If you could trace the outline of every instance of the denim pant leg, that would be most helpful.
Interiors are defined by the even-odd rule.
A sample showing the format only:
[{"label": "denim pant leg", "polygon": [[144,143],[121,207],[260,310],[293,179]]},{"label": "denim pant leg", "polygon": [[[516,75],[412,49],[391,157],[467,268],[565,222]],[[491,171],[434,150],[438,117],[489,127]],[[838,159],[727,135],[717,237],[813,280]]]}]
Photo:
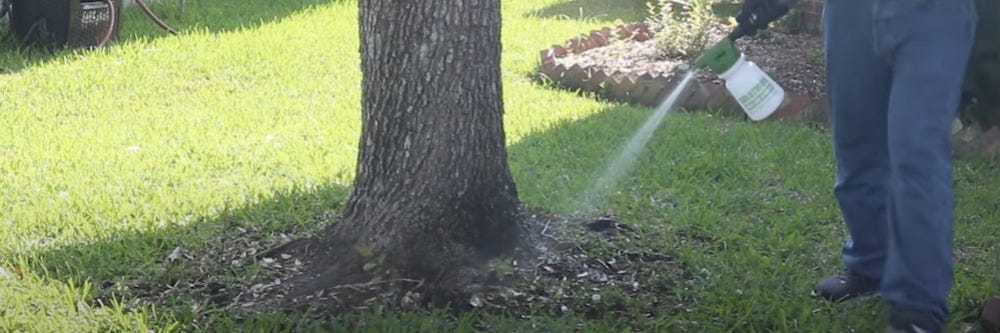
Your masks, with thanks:
[{"label": "denim pant leg", "polygon": [[932,312],[940,323],[947,317],[947,298],[953,279],[952,247],[953,199],[950,130],[959,105],[963,81],[975,33],[976,14],[973,0],[875,0],[881,2],[876,25],[880,51],[892,60],[893,82],[888,111],[889,160],[891,165],[887,261],[883,276],[882,297],[898,310]]},{"label": "denim pant leg", "polygon": [[826,0],[823,16],[824,46],[826,54],[827,91],[832,117],[834,153],[836,160],[836,175],[834,191],[849,233],[841,253],[847,268],[858,274],[878,279],[882,277],[886,254],[888,220],[887,206],[890,166],[888,147],[888,112],[891,83],[891,71],[888,61],[877,53],[874,18],[875,0]]}]

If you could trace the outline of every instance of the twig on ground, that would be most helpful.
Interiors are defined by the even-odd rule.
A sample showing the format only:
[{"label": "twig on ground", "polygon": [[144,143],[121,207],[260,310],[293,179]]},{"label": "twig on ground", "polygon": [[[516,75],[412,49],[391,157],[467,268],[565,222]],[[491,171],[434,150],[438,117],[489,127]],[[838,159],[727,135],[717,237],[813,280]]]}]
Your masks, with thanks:
[{"label": "twig on ground", "polygon": [[547,234],[547,232],[549,228],[550,221],[546,221],[545,226],[544,224],[543,228],[540,233],[541,236],[548,238],[552,240],[559,240],[553,235]]},{"label": "twig on ground", "polygon": [[363,287],[364,288],[370,288],[377,285],[388,284],[402,282],[417,283],[417,287],[423,286],[424,281],[422,280],[409,279],[403,278],[396,279],[376,281],[372,281],[363,283],[347,284],[332,286],[324,289],[325,292],[333,290],[350,289],[357,291],[361,291]]},{"label": "twig on ground", "polygon": [[264,250],[254,254],[253,258],[256,260],[266,257],[277,252],[286,247],[295,241],[294,239],[289,239],[291,240],[286,240],[276,245]]}]

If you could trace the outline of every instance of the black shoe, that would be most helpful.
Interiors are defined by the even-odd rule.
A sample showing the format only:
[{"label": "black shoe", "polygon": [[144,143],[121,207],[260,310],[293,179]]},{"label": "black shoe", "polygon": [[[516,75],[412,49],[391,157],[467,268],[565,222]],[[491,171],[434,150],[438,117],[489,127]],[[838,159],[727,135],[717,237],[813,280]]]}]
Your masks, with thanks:
[{"label": "black shoe", "polygon": [[859,275],[846,269],[836,274],[828,277],[818,282],[813,288],[812,295],[834,302],[839,302],[858,297],[862,297],[875,295],[878,291],[880,286],[880,281],[878,280]]},{"label": "black shoe", "polygon": [[888,333],[938,333],[942,332],[942,325],[936,322],[933,315],[929,313],[925,313],[909,311],[903,311],[894,309],[890,311],[890,324],[886,331]]}]

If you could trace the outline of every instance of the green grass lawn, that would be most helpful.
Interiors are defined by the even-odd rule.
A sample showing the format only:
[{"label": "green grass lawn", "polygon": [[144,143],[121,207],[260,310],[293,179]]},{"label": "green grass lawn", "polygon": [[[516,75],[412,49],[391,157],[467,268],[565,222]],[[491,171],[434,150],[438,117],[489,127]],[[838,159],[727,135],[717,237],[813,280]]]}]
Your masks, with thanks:
[{"label": "green grass lawn", "polygon": [[[458,318],[442,313],[358,313],[326,324],[282,315],[219,308],[193,294],[170,292],[179,283],[243,283],[264,273],[252,261],[212,266],[211,258],[245,258],[239,253],[216,253],[222,249],[257,248],[319,229],[318,217],[338,208],[353,177],[357,138],[360,132],[357,4],[353,1],[291,0],[189,1],[186,15],[178,18],[173,0],[152,7],[184,35],[167,36],[133,8],[125,13],[121,42],[105,50],[56,53],[16,50],[8,39],[0,49],[0,113],[0,331],[50,332],[307,331],[326,325],[336,331],[564,331],[578,329],[597,332],[630,330],[707,331],[867,332],[881,330],[886,311],[879,302],[829,305],[807,297],[813,281],[840,268],[838,250],[845,232],[830,190],[833,168],[828,135],[795,125],[771,122],[758,124],[702,113],[679,113],[668,116],[632,169],[608,195],[600,209],[644,230],[666,230],[661,238],[647,240],[650,246],[678,257],[691,274],[673,293],[680,307],[649,319],[621,318],[587,319],[574,315],[517,319],[469,314]],[[538,85],[530,80],[540,49],[613,22],[641,20],[646,4],[640,1],[553,0],[507,0],[503,2],[505,105],[511,164],[522,197],[531,207],[567,215],[579,209],[577,201],[651,110],[606,102]],[[954,328],[974,319],[989,294],[1000,227],[1000,173],[995,162],[971,160],[957,162],[956,283],[952,299]],[[141,302],[143,290],[159,290],[164,295],[158,307]]]}]

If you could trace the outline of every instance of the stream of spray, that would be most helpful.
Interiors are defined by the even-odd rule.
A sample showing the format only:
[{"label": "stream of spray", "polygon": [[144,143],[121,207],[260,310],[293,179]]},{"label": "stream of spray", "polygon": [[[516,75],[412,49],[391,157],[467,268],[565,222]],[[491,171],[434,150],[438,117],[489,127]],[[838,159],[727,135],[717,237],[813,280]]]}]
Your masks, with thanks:
[{"label": "stream of spray", "polygon": [[686,73],[676,87],[648,118],[645,122],[633,135],[623,148],[617,158],[609,164],[603,173],[589,190],[585,192],[584,196],[575,212],[579,216],[588,217],[595,213],[606,197],[606,191],[616,184],[619,179],[631,168],[638,155],[645,147],[655,131],[661,124],[663,119],[674,107],[681,95],[686,91],[694,76],[695,71],[686,71]]}]

